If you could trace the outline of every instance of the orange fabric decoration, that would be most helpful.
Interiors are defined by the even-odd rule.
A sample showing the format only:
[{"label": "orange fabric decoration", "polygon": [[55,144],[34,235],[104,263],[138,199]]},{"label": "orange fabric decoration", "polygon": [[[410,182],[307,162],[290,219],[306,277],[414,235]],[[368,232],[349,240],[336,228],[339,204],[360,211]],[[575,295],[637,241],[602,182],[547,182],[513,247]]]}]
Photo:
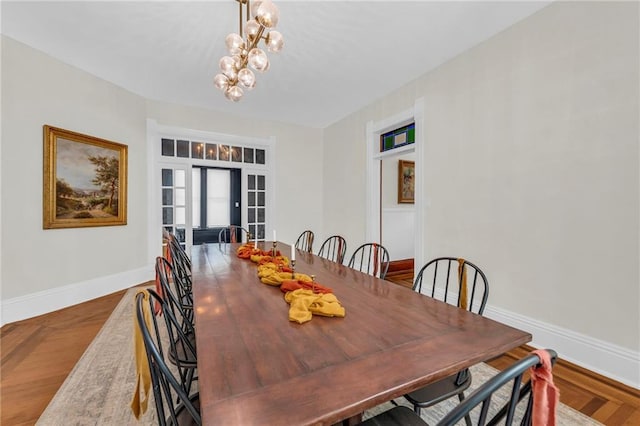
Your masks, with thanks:
[{"label": "orange fabric decoration", "polygon": [[299,289],[311,290],[313,293],[320,294],[325,294],[333,292],[331,288],[325,287],[317,283],[313,282],[308,282],[301,280],[293,280],[285,280],[281,283],[280,287],[281,291],[285,293]]},{"label": "orange fabric decoration", "polygon": [[536,350],[531,353],[538,355],[541,361],[541,366],[537,368],[533,367],[530,369],[532,385],[532,396],[533,400],[532,417],[532,422],[533,426],[556,426],[556,412],[559,401],[559,391],[553,381],[551,358],[546,350]]},{"label": "orange fabric decoration", "polygon": [[254,247],[251,245],[246,244],[239,247],[238,248],[236,252],[237,252],[237,256],[244,259],[249,259],[254,252]]}]

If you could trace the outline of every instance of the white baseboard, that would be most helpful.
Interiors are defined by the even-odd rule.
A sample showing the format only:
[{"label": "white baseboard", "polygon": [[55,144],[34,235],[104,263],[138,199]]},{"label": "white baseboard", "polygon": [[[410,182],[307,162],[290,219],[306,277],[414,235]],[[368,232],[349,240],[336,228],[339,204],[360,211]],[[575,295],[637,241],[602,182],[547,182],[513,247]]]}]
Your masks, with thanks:
[{"label": "white baseboard", "polygon": [[153,279],[153,266],[149,265],[145,267],[120,273],[93,279],[39,292],[4,300],[2,300],[0,312],[0,326],[47,313],[90,300],[149,281]]},{"label": "white baseboard", "polygon": [[[484,311],[483,316],[518,329],[528,332],[532,335],[532,341],[527,344],[536,348],[549,348],[555,350],[560,358],[634,388],[640,389],[640,352],[635,351],[601,340],[558,326],[487,304]],[[444,291],[437,287],[435,297],[440,300],[444,300]],[[457,300],[457,293],[450,293],[449,300]]]},{"label": "white baseboard", "polygon": [[560,358],[637,389],[640,389],[640,353],[617,345],[564,328],[505,310],[487,305],[484,312],[484,316],[527,332],[531,333],[533,337],[529,345],[538,348],[550,348],[555,350]]}]

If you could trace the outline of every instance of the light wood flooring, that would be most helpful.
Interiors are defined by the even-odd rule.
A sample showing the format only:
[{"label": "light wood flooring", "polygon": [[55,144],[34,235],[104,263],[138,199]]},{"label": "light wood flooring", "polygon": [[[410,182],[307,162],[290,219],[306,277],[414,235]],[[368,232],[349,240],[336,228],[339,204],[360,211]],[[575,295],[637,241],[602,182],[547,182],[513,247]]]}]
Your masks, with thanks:
[{"label": "light wood flooring", "polygon": [[[126,291],[116,293],[45,315],[5,325],[0,330],[1,363],[0,368],[0,424],[8,426],[33,425],[42,413],[86,348],[96,335]],[[560,360],[554,370],[555,380],[560,389],[562,402],[586,414],[607,425],[640,425],[640,391],[633,389],[581,368]],[[521,347],[489,362],[496,368],[503,368],[526,354],[530,348]]]}]

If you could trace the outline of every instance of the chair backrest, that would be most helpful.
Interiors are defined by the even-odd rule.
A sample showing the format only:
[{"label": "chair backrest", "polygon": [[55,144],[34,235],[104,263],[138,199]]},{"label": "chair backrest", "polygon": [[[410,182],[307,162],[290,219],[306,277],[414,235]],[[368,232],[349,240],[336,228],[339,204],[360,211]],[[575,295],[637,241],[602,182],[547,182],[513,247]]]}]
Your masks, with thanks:
[{"label": "chair backrest", "polygon": [[295,248],[312,254],[312,247],[314,239],[314,233],[309,230],[305,230],[298,238],[295,244]]},{"label": "chair backrest", "polygon": [[353,268],[365,273],[384,279],[388,270],[390,258],[387,249],[382,245],[375,243],[365,243],[356,249],[352,255],[348,264],[349,267]]},{"label": "chair backrest", "polygon": [[184,284],[190,287],[191,285],[191,261],[185,250],[173,234],[169,234],[168,244],[170,256],[170,261],[174,268],[176,274]]},{"label": "chair backrest", "polygon": [[346,241],[343,237],[338,235],[334,235],[326,239],[322,244],[317,255],[341,264],[343,263],[346,252],[346,248],[347,246]]},{"label": "chair backrest", "polygon": [[219,231],[218,240],[219,244],[222,243],[244,243],[249,242],[250,238],[250,234],[248,230],[240,226],[234,225],[230,225],[223,228]]},{"label": "chair backrest", "polygon": [[183,323],[183,330],[190,332],[193,328],[193,299],[192,288],[181,281],[172,264],[165,258],[158,256],[156,259],[155,271],[156,269],[156,278],[160,285],[163,299],[175,317],[180,319]]},{"label": "chair backrest", "polygon": [[[477,425],[493,425],[500,424],[511,425],[516,418],[520,418],[520,425],[527,426],[531,425],[533,404],[532,387],[530,379],[522,386],[523,375],[531,368],[541,368],[541,360],[537,354],[530,354],[496,375],[480,386],[451,411],[441,419],[437,426],[451,426],[456,424],[467,415],[471,413],[471,419],[477,419]],[[491,406],[491,400],[500,389],[508,390],[508,400],[499,410]],[[557,358],[556,352],[550,349],[546,349],[553,365]],[[479,413],[473,410],[481,404]],[[498,403],[497,407],[502,406]],[[517,407],[521,410],[516,411]]]},{"label": "chair backrest", "polygon": [[423,266],[416,276],[413,287],[414,290],[475,313],[482,314],[487,301],[489,292],[488,281],[484,273],[474,264],[466,260],[453,257],[440,257],[432,260]]},{"label": "chair backrest", "polygon": [[[162,301],[161,297],[152,290],[147,290],[149,296],[147,304],[143,291],[136,294],[136,314],[137,324],[141,331],[150,372],[158,422],[161,426],[167,425],[167,415],[171,424],[181,424],[177,419],[186,411],[192,417],[195,424],[201,425],[201,419],[199,411],[199,404],[194,404],[195,397],[189,397],[189,392],[183,383],[176,378],[169,368],[166,362],[162,344],[163,334],[154,313],[153,304]],[[177,321],[169,309],[162,313],[165,319],[165,325],[173,322],[174,326],[168,327],[168,332],[176,327]],[[169,341],[173,338],[170,334]]]}]

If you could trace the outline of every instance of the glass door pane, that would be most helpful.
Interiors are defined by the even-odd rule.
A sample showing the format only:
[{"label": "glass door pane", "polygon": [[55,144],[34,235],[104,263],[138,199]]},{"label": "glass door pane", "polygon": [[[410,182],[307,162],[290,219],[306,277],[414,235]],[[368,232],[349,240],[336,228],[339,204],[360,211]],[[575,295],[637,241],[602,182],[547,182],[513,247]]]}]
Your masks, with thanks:
[{"label": "glass door pane", "polygon": [[162,166],[161,171],[161,192],[162,226],[168,232],[174,234],[185,250],[190,249],[190,243],[189,232],[191,228],[191,222],[187,220],[187,207],[188,203],[187,190],[187,169],[183,167]]}]

